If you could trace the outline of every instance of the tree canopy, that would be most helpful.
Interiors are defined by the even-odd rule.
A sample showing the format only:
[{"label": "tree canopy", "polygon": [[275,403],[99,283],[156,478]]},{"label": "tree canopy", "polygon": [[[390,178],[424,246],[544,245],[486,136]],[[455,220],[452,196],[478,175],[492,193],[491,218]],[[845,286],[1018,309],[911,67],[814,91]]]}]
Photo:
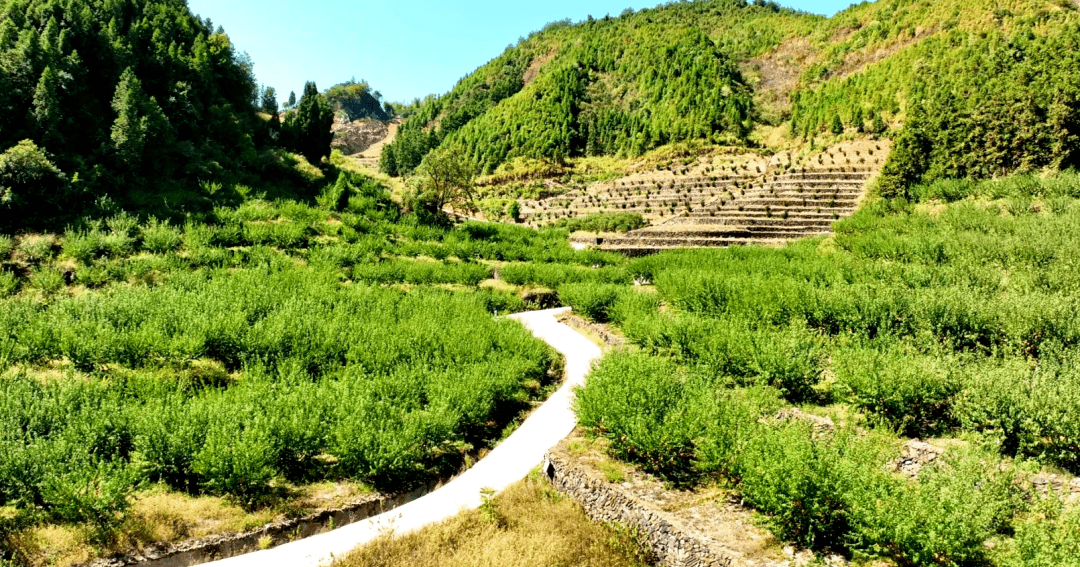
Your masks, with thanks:
[{"label": "tree canopy", "polygon": [[0,2],[0,152],[18,146],[22,140],[31,140],[69,180],[78,175],[80,189],[87,198],[106,193],[118,199],[133,192],[162,191],[174,182],[197,186],[197,181],[238,179],[249,169],[256,148],[269,142],[266,125],[256,116],[253,100],[256,87],[250,58],[236,51],[225,32],[190,13],[184,0],[8,0]]},{"label": "tree canopy", "polygon": [[839,136],[847,130],[895,137],[917,106],[934,119],[919,123],[926,146],[926,155],[905,152],[922,160],[916,178],[930,180],[946,176],[990,177],[1009,172],[1078,165],[1080,79],[1076,77],[1080,39],[1080,11],[1075,2],[1036,0],[881,0],[856,4],[831,19],[784,9],[774,3],[737,0],[704,0],[668,4],[611,18],[552,22],[460,81],[448,94],[414,102],[395,142],[384,151],[383,171],[392,175],[410,174],[433,148],[457,148],[479,171],[490,172],[515,157],[550,160],[593,155],[634,156],[667,143],[688,140],[741,145],[759,144],[765,136],[754,133],[762,127],[784,125],[793,146],[820,136]]}]

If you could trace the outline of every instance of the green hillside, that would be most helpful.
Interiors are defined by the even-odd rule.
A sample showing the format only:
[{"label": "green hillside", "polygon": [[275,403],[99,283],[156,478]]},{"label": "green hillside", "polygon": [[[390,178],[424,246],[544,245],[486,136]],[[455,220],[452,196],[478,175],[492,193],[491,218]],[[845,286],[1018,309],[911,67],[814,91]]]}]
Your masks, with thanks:
[{"label": "green hillside", "polygon": [[[487,174],[517,156],[552,160],[591,155],[635,156],[669,143],[694,140],[717,144],[793,148],[841,129],[898,133],[907,119],[912,127],[890,172],[902,180],[947,176],[987,177],[1009,171],[1076,165],[1080,86],[1075,76],[1080,17],[1075,4],[1069,0],[945,1],[882,0],[855,6],[831,18],[793,12],[771,3],[734,0],[684,2],[576,24],[557,22],[523,40],[463,80],[449,93],[420,102],[383,159],[384,172],[409,174],[432,147],[456,148]],[[766,135],[779,126],[783,136]]]},{"label": "green hillside", "polygon": [[[0,229],[19,230],[62,227],[103,204],[177,219],[212,205],[199,185],[267,185],[306,188],[306,180],[292,171],[299,158],[285,154],[287,148],[317,160],[329,152],[329,133],[322,148],[312,150],[300,142],[305,138],[287,125],[279,138],[280,121],[256,112],[257,87],[250,58],[236,49],[221,28],[192,14],[183,0],[0,0]],[[321,118],[307,121],[328,132],[332,117],[328,109]]]}]

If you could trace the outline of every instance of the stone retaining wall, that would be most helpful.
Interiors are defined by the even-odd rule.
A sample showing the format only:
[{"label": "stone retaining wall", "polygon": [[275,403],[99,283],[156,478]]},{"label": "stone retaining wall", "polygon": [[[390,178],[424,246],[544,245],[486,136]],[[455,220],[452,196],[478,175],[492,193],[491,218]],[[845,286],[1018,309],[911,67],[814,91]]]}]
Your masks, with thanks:
[{"label": "stone retaining wall", "polygon": [[264,549],[278,546],[363,520],[390,510],[417,499],[433,490],[436,486],[430,485],[405,494],[391,496],[383,495],[372,495],[337,509],[325,510],[299,518],[277,521],[247,533],[211,536],[197,540],[173,544],[164,544],[152,546],[137,553],[119,557],[94,560],[80,567],[121,567],[137,565],[141,567],[188,567],[241,555]]},{"label": "stone retaining wall", "polygon": [[672,515],[655,509],[620,490],[618,486],[610,483],[593,472],[555,451],[548,451],[543,466],[543,471],[556,489],[574,499],[582,505],[591,520],[606,522],[618,522],[640,529],[662,565],[669,567],[734,567],[740,564],[733,554],[689,529]]},{"label": "stone retaining wall", "polygon": [[580,332],[587,333],[592,333],[602,340],[607,346],[620,346],[626,343],[626,339],[611,332],[605,325],[593,323],[579,316],[568,312],[556,318],[558,321]]}]

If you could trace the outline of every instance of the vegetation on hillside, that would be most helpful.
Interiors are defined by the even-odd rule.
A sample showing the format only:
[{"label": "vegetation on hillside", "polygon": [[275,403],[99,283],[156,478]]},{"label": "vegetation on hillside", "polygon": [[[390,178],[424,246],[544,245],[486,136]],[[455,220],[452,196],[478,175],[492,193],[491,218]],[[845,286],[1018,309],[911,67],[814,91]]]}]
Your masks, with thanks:
[{"label": "vegetation on hillside", "polygon": [[[0,2],[0,226],[6,231],[61,227],[93,208],[111,204],[181,220],[184,214],[213,206],[199,187],[208,184],[262,186],[283,185],[287,191],[308,187],[306,180],[293,178],[296,151],[316,167],[329,152],[333,111],[311,83],[296,109],[280,125],[273,89],[258,91],[250,58],[236,50],[222,29],[191,14],[183,0],[70,0],[4,0]],[[259,116],[256,110],[264,110],[271,120]]]},{"label": "vegetation on hillside", "polygon": [[[577,410],[582,424],[610,440],[613,453],[675,483],[726,482],[738,489],[749,504],[765,514],[778,537],[820,549],[833,549],[915,565],[1046,564],[1060,546],[1076,549],[1080,535],[1063,535],[1076,520],[1075,508],[1048,513],[1022,495],[1031,471],[1046,467],[1080,473],[1080,429],[1074,417],[1080,404],[1076,366],[1080,338],[1076,241],[1080,236],[1080,178],[1072,173],[1050,178],[1018,177],[989,182],[951,181],[912,187],[913,200],[879,200],[839,225],[834,240],[810,239],[779,250],[756,247],[676,252],[630,261],[626,269],[636,279],[654,282],[658,296],[621,285],[591,283],[560,286],[559,296],[593,320],[615,322],[638,348],[605,358],[578,395]],[[901,452],[897,436],[945,439],[946,459],[924,469],[913,483],[885,469]],[[809,423],[773,419],[779,409],[791,405],[838,420],[836,433],[822,435]],[[1024,538],[1009,539],[1018,527]]]},{"label": "vegetation on hillside", "polygon": [[370,119],[387,121],[391,119],[394,114],[393,106],[388,102],[380,102],[382,95],[377,91],[372,91],[368,82],[351,80],[344,83],[332,86],[323,93],[325,99],[334,111],[343,113],[348,120]]},{"label": "vegetation on hillside", "polygon": [[[575,24],[558,21],[517,44],[463,80],[446,95],[420,101],[384,156],[383,170],[391,175],[410,174],[427,152],[436,147],[457,149],[485,174],[518,157],[556,162],[574,156],[605,155],[634,156],[667,143],[690,140],[741,145],[759,143],[752,130],[763,125],[782,126],[788,137],[779,144],[796,147],[818,137],[853,131],[894,136],[903,123],[899,155],[885,175],[891,184],[951,177],[985,178],[1016,172],[1077,165],[1078,83],[1073,75],[1080,17],[1075,4],[1066,0],[1018,0],[991,2],[881,0],[854,6],[828,19],[783,9],[770,3],[735,0],[708,0],[678,3]],[[791,85],[782,85],[784,75],[791,75]]]},{"label": "vegetation on hillside", "polygon": [[256,115],[252,102],[255,86],[250,59],[236,51],[223,31],[192,15],[183,2],[172,0],[75,1],[64,3],[46,0],[6,0],[0,4],[0,142],[0,152],[31,139],[70,183],[43,199],[24,184],[7,186],[14,194],[3,213],[26,223],[27,218],[57,214],[63,204],[81,203],[105,192],[121,199],[132,192],[156,188],[178,179],[193,185],[200,180],[243,180],[243,173],[258,169],[258,150],[269,142],[269,130]]}]

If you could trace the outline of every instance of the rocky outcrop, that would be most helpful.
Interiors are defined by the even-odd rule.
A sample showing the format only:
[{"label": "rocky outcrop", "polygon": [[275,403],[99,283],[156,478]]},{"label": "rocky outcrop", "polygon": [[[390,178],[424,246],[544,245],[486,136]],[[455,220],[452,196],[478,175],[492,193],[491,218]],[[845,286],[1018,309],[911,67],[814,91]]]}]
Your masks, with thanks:
[{"label": "rocky outcrop", "polygon": [[363,152],[375,144],[385,139],[389,134],[389,128],[387,123],[370,119],[363,119],[350,122],[343,114],[338,114],[331,129],[334,134],[331,148],[338,149],[345,155],[353,155]]},{"label": "rocky outcrop", "polygon": [[922,468],[938,460],[945,453],[944,449],[917,440],[913,440],[904,444],[901,456],[888,466],[889,470],[912,479],[916,478]]}]

